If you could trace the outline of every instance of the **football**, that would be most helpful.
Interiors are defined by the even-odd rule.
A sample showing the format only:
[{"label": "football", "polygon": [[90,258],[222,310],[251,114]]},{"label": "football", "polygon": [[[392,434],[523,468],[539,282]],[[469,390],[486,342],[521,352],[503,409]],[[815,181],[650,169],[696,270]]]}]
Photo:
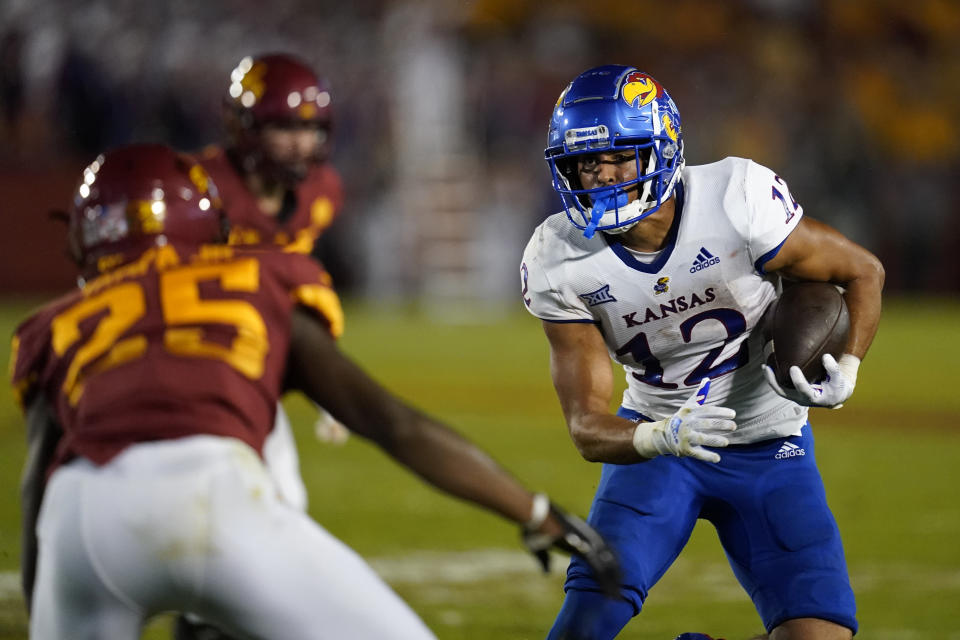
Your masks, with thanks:
[{"label": "football", "polygon": [[767,309],[762,320],[764,338],[768,355],[766,361],[773,371],[779,384],[785,388],[794,388],[789,375],[790,368],[795,365],[799,367],[808,381],[815,382],[822,381],[825,376],[822,364],[822,356],[827,353],[839,358],[846,343],[849,331],[849,314],[843,296],[833,284],[814,282],[786,284],[782,293]]}]

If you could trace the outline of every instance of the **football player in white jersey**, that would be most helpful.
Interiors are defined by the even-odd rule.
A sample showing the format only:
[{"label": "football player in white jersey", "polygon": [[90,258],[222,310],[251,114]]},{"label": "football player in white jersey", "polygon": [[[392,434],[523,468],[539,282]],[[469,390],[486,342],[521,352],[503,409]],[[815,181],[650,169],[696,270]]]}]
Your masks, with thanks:
[{"label": "football player in white jersey", "polygon": [[[815,460],[807,406],[839,407],[853,392],[860,363],[878,327],[884,270],[877,258],[827,225],[805,216],[781,176],[747,159],[730,158],[704,166],[685,166],[680,113],[658,81],[632,67],[611,65],[591,69],[578,76],[559,97],[549,128],[546,158],[565,208],[535,229],[521,264],[522,296],[529,311],[541,320],[551,348],[551,372],[572,440],[585,459],[605,463],[589,520],[617,549],[625,570],[620,600],[603,597],[583,564],[574,559],[567,574],[566,599],[548,638],[611,639],[640,611],[648,592],[680,553],[699,517],[714,523],[735,575],[751,597],[771,638],[779,640],[846,640],[856,632],[855,606],[837,526],[827,504]],[[767,305],[776,297],[782,279],[831,282],[842,287],[851,318],[849,338],[841,358],[823,357],[828,379],[818,384],[792,371],[796,389],[781,389],[764,365],[763,342],[756,328]],[[609,358],[624,366],[628,385],[616,416],[608,411],[615,386]]]}]

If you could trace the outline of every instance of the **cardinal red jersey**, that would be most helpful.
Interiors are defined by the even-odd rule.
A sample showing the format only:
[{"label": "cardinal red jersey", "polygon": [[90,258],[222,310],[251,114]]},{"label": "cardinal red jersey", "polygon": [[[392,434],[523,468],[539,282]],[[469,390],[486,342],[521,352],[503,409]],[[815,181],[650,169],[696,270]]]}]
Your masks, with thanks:
[{"label": "cardinal red jersey", "polygon": [[295,190],[296,206],[292,214],[284,219],[266,214],[259,208],[256,198],[247,187],[240,172],[222,148],[212,146],[207,148],[200,154],[199,161],[216,184],[231,226],[229,243],[233,245],[257,245],[272,244],[282,246],[285,251],[308,254],[312,251],[318,237],[330,225],[342,206],[343,198],[342,181],[337,171],[328,164],[314,165]]},{"label": "cardinal red jersey", "polygon": [[198,253],[167,246],[150,250],[136,261],[106,274],[41,309],[18,328],[13,343],[12,380],[18,396],[27,401],[34,393],[43,393],[54,406],[64,433],[56,459],[58,463],[80,455],[102,465],[130,444],[202,434],[236,437],[259,451],[273,423],[288,353],[292,310],[298,305],[308,307],[325,319],[334,337],[342,331],[343,314],[327,274],[309,256],[220,246],[205,247]]}]

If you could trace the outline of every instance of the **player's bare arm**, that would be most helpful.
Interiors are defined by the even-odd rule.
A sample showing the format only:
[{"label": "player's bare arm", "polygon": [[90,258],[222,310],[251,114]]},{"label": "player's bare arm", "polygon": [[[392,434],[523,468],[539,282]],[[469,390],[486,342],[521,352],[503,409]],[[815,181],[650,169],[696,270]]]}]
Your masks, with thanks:
[{"label": "player's bare arm", "polygon": [[62,433],[54,417],[54,412],[42,394],[36,394],[28,404],[26,414],[28,451],[21,479],[21,584],[28,612],[31,608],[34,581],[36,576],[37,547],[36,526],[45,486],[45,472],[49,467]]},{"label": "player's bare arm", "polygon": [[405,404],[384,389],[339,351],[323,324],[308,312],[299,310],[293,315],[289,373],[289,383],[329,410],[334,416],[358,434],[374,441],[390,455],[428,481],[452,494],[478,503],[516,522],[524,522],[530,517],[533,495],[521,487],[491,459],[454,432]]},{"label": "player's bare arm", "polygon": [[884,281],[884,269],[879,260],[871,253],[826,224],[805,216],[788,238],[778,253],[766,266],[766,271],[776,271],[788,279],[832,282],[845,288],[844,297],[850,313],[850,332],[845,352],[862,359],[870,346],[878,326],[881,309],[881,293]]},{"label": "player's bare arm", "polygon": [[768,382],[778,394],[803,405],[840,408],[852,394],[856,384],[860,362],[871,344],[879,322],[884,271],[878,259],[865,249],[854,243],[826,224],[805,217],[787,239],[780,251],[767,265],[768,270],[778,272],[789,279],[831,282],[845,287],[844,297],[850,314],[850,331],[843,354],[836,360],[829,354],[823,355],[823,366],[827,376],[821,384],[806,380],[798,367],[792,367],[789,373],[795,389],[783,389],[775,380],[769,367],[763,367]]},{"label": "player's bare arm", "polygon": [[633,446],[634,423],[612,414],[610,408],[614,390],[614,382],[610,359],[603,339],[595,325],[586,323],[559,323],[543,321],[542,325],[550,345],[550,365],[552,378],[571,437],[581,455],[588,461],[627,464],[643,461]]},{"label": "player's bare arm", "polygon": [[287,386],[300,390],[356,433],[375,442],[396,460],[441,490],[489,509],[525,527],[525,542],[547,570],[548,564],[547,548],[554,546],[568,552],[581,553],[593,568],[604,590],[613,594],[618,587],[619,566],[604,542],[579,520],[566,514],[543,496],[531,493],[484,452],[444,425],[403,403],[373,380],[338,349],[323,322],[310,312],[297,308],[292,317],[290,356],[287,371]]}]

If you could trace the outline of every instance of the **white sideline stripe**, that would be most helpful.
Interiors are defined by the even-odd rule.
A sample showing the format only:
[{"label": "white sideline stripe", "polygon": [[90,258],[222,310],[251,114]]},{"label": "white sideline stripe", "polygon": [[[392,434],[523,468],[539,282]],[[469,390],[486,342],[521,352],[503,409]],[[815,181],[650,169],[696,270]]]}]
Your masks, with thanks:
[{"label": "white sideline stripe", "polygon": [[[368,562],[385,581],[396,584],[431,585],[476,583],[483,580],[542,575],[538,563],[525,551],[492,548],[466,551],[423,551],[368,558]],[[935,568],[908,564],[863,564],[853,570],[851,577],[855,590],[866,593],[891,582],[910,582],[912,590],[939,593],[960,591],[960,569],[955,567]],[[652,591],[660,602],[689,597],[690,580],[694,581],[698,589],[717,601],[736,601],[745,597],[725,562],[694,562],[681,556],[670,570],[664,582],[669,583],[678,579],[686,585],[681,593],[674,593],[662,582]],[[0,600],[20,599],[20,577],[18,571],[1,571],[0,576]],[[551,553],[551,572],[562,575],[568,562],[565,556]]]},{"label": "white sideline stripe", "polygon": [[[367,558],[367,562],[386,582],[409,584],[467,584],[506,576],[537,575],[542,573],[537,561],[527,552],[501,549],[482,549],[467,551],[421,551],[395,555]],[[0,600],[20,597],[20,577],[17,571],[0,572]],[[567,558],[561,555],[552,555],[552,572],[562,572],[566,570]]]},{"label": "white sideline stripe", "polygon": [[[368,562],[386,582],[420,584],[435,583],[459,584],[476,582],[507,575],[538,574],[542,573],[536,560],[527,552],[501,549],[483,549],[457,552],[441,551],[419,551],[401,555],[369,558]],[[567,559],[560,555],[552,557],[553,571],[565,571]]]}]

